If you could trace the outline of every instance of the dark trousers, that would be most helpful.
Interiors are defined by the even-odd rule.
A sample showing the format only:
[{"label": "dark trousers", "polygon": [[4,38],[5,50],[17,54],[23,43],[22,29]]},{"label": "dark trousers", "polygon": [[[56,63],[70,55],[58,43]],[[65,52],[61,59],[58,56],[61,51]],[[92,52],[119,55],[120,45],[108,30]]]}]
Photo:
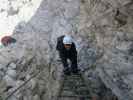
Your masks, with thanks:
[{"label": "dark trousers", "polygon": [[73,70],[77,70],[77,56],[71,57],[66,57],[60,56],[62,63],[64,67],[64,69],[68,69],[68,64],[67,60],[68,58],[71,62],[71,69]]}]

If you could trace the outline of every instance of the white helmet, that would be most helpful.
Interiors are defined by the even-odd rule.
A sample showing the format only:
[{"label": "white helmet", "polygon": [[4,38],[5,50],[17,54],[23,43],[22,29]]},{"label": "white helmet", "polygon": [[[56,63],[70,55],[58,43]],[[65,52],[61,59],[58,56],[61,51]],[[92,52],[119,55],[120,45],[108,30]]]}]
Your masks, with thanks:
[{"label": "white helmet", "polygon": [[63,39],[63,44],[72,44],[72,40],[71,36],[65,36]]}]

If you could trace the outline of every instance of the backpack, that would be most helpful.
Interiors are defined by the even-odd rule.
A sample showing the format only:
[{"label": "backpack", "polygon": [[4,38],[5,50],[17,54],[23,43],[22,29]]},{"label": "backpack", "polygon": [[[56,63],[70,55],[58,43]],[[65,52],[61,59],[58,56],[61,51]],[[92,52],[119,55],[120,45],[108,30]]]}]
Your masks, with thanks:
[{"label": "backpack", "polygon": [[61,47],[60,47],[62,43],[63,39],[65,35],[63,35],[57,38],[57,42],[56,49],[59,50],[60,50]]}]

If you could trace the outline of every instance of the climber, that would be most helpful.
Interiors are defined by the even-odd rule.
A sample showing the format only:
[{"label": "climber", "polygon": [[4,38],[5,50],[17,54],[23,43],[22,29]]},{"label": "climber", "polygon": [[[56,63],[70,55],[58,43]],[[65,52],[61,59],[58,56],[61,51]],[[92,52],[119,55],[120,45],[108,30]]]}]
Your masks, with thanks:
[{"label": "climber", "polygon": [[[63,74],[70,75],[71,73],[71,72],[75,74],[79,73],[78,72],[77,63],[77,53],[75,44],[72,39],[72,37],[67,35],[64,35],[57,38],[57,42],[56,49],[59,51],[59,55],[61,59],[62,63],[64,67],[63,72],[65,73]],[[68,58],[71,62],[71,70],[68,66],[68,64],[67,60]]]}]

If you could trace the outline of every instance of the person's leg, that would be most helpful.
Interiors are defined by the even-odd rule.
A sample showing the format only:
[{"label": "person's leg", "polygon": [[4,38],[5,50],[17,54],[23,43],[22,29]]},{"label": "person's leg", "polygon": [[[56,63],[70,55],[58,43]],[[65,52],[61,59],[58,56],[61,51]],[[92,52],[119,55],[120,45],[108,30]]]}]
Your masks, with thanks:
[{"label": "person's leg", "polygon": [[70,58],[71,62],[71,69],[73,73],[77,73],[78,71],[77,61],[77,57],[75,56],[76,57],[72,57]]},{"label": "person's leg", "polygon": [[70,71],[68,66],[67,59],[66,57],[60,56],[63,66],[64,67],[63,72],[66,74],[70,74]]},{"label": "person's leg", "polygon": [[67,59],[63,57],[61,57],[61,60],[64,68],[68,68],[68,66]]}]

